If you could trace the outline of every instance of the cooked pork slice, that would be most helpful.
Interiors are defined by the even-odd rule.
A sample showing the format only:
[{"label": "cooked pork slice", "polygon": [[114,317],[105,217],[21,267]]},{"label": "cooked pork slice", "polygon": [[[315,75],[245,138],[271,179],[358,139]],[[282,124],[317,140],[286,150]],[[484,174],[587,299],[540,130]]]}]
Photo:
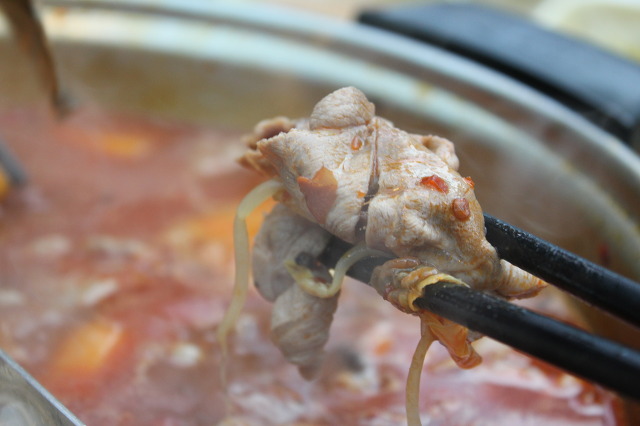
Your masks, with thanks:
[{"label": "cooked pork slice", "polygon": [[[303,257],[312,262],[326,246],[331,235],[318,225],[292,212],[285,205],[279,204],[265,217],[264,223],[255,240],[253,255],[253,270],[256,286],[263,297],[274,303],[271,322],[272,340],[290,362],[298,366],[303,377],[312,378],[320,366],[323,356],[323,348],[327,341],[332,320],[337,304],[338,295],[330,298],[320,298],[307,294],[295,284],[294,280],[287,270],[285,264]],[[325,267],[316,264],[314,273],[326,283],[332,279]]]},{"label": "cooked pork slice", "polygon": [[313,378],[321,366],[324,356],[323,348],[328,340],[330,328],[337,305],[338,295],[328,298],[319,298],[308,294],[296,285],[294,285],[277,298],[274,304],[271,321],[271,337],[288,361],[297,366],[302,376],[307,379]]},{"label": "cooked pork slice", "polygon": [[389,252],[400,258],[418,258],[422,265],[453,276],[478,289],[491,290],[508,297],[533,293],[544,285],[526,273],[513,273],[514,268],[501,263],[494,248],[486,241],[482,210],[475,196],[471,179],[462,177],[457,171],[459,164],[452,142],[440,137],[411,134],[397,128],[390,122],[374,115],[374,107],[358,89],[347,87],[329,94],[316,105],[309,119],[300,120],[287,131],[282,118],[269,125],[261,124],[257,131],[258,135],[265,128],[281,128],[277,135],[255,142],[251,156],[261,154],[282,181],[287,193],[280,200],[293,211],[318,224],[332,234],[352,243],[365,243],[368,247]]}]

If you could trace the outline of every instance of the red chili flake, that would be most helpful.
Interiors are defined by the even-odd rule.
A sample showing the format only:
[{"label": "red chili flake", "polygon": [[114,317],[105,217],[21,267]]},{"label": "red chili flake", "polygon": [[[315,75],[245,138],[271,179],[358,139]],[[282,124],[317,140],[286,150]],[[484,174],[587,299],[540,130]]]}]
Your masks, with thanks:
[{"label": "red chili flake", "polygon": [[611,264],[611,252],[610,247],[607,243],[603,242],[599,244],[597,248],[599,261],[602,266],[609,267]]},{"label": "red chili flake", "polygon": [[435,175],[433,175],[426,177],[422,178],[420,182],[423,186],[431,188],[436,190],[442,193],[447,193],[449,188],[446,182],[441,178]]},{"label": "red chili flake", "polygon": [[357,191],[357,197],[360,198],[364,198],[366,195],[366,193],[362,191]]},{"label": "red chili flake", "polygon": [[363,146],[363,142],[358,136],[354,136],[354,137],[351,142],[351,149],[355,151],[359,150]]},{"label": "red chili flake", "polygon": [[464,177],[465,182],[473,189],[475,188],[475,184],[471,177]]},{"label": "red chili flake", "polygon": [[469,218],[471,214],[468,200],[464,198],[455,198],[452,203],[452,207],[453,215],[459,220],[465,221]]}]

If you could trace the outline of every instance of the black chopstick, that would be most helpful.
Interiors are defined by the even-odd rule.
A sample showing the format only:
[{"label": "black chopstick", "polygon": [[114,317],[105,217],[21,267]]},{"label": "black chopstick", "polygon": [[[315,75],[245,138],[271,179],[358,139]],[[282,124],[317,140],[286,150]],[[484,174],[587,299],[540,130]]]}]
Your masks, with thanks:
[{"label": "black chopstick", "polygon": [[535,357],[554,365],[564,370],[627,396],[640,400],[640,352],[521,307],[481,292],[463,286],[447,283],[440,283],[424,287],[423,297],[417,299],[415,303],[418,307],[428,310]]},{"label": "black chopstick", "polygon": [[640,326],[640,284],[556,246],[494,217],[485,214],[485,224],[487,232],[487,239],[497,250],[501,258],[566,291],[586,302],[602,309],[636,326]]}]

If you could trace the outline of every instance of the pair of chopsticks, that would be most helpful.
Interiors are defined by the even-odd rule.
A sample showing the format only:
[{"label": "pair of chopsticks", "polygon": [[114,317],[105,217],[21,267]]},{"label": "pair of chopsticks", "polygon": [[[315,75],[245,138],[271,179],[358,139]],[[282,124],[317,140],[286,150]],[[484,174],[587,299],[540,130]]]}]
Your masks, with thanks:
[{"label": "pair of chopsticks", "polygon": [[[416,300],[416,305],[485,335],[582,378],[631,398],[640,399],[640,352],[625,346],[495,297],[463,286],[446,283],[425,286],[422,297]],[[636,326],[640,326],[640,284],[612,272],[486,214],[487,239],[498,251],[500,257],[589,303]],[[370,278],[374,267],[383,263],[386,259],[368,259],[355,264],[347,274],[366,283]],[[332,266],[350,245],[337,239],[333,239],[319,260]]]}]

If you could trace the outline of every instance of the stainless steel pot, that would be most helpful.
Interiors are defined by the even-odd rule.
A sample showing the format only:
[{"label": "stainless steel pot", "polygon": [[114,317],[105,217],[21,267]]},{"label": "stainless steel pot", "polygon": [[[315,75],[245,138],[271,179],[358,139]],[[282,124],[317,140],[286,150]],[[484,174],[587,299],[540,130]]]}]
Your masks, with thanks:
[{"label": "stainless steel pot", "polygon": [[[394,121],[399,127],[418,132],[440,134],[456,142],[463,174],[473,176],[482,206],[489,213],[596,262],[603,246],[610,248],[611,269],[638,280],[640,272],[640,158],[617,139],[555,101],[496,72],[446,52],[400,36],[348,22],[339,22],[258,4],[196,1],[144,0],[79,1],[51,0],[44,3],[42,14],[67,90],[79,102],[95,103],[108,108],[216,126],[248,130],[260,119],[277,115],[299,116],[307,114],[318,99],[335,88],[352,84],[360,88],[377,104],[378,114]],[[30,103],[42,97],[28,69],[28,63],[3,36],[0,45],[0,105]],[[618,339],[638,345],[631,330],[591,311],[595,327]]]}]

